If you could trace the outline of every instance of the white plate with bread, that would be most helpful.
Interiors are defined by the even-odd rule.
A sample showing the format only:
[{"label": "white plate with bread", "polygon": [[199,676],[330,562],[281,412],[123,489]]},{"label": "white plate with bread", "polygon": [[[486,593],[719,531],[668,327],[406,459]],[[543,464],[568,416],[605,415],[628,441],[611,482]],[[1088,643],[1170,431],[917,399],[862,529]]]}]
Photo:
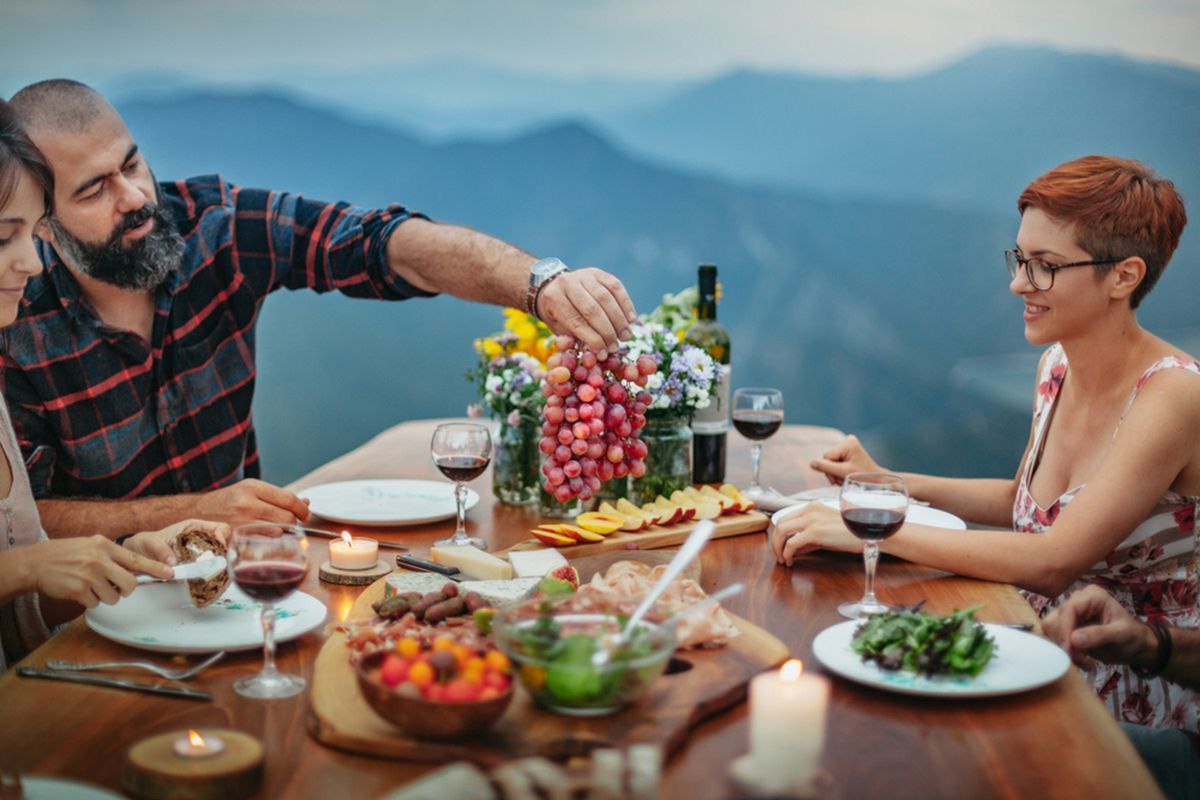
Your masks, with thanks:
[{"label": "white plate with bread", "polygon": [[[208,653],[220,650],[233,651],[257,649],[263,647],[263,636],[258,603],[232,585],[214,602],[203,608],[195,607],[186,585],[179,583],[154,583],[140,586],[114,605],[100,605],[87,611],[85,616],[86,624],[101,636],[125,645],[146,650],[175,653]],[[326,607],[322,602],[307,594],[297,591],[276,605],[276,643],[287,642],[320,627],[326,618]]]}]

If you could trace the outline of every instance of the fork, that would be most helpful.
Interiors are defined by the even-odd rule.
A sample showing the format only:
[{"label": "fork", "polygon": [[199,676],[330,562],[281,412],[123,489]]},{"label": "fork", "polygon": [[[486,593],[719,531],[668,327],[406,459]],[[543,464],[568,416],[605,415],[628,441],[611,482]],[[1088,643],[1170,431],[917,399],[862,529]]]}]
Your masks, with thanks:
[{"label": "fork", "polygon": [[169,680],[187,680],[217,662],[225,656],[225,651],[219,651],[208,658],[190,667],[174,669],[161,666],[155,663],[142,661],[118,662],[80,663],[60,660],[50,660],[46,663],[49,669],[75,671],[86,671],[123,668],[134,668],[147,670]]}]

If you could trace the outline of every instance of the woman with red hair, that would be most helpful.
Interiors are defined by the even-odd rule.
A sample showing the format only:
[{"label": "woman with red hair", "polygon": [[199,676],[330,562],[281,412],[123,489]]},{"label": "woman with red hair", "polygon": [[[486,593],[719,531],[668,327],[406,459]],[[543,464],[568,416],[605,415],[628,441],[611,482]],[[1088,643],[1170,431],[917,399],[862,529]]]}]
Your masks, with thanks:
[{"label": "woman with red hair", "polygon": [[[972,480],[905,474],[912,495],[979,525],[1014,529],[956,532],[909,524],[880,545],[886,553],[964,575],[1018,585],[1042,615],[1088,583],[1107,588],[1132,615],[1162,627],[1161,655],[1170,653],[1170,626],[1195,627],[1199,624],[1196,519],[1200,501],[1200,365],[1194,357],[1139,326],[1135,311],[1170,261],[1187,220],[1183,202],[1174,185],[1139,162],[1091,155],[1060,165],[1031,182],[1018,199],[1021,221],[1014,249],[1005,253],[1011,292],[1022,300],[1026,340],[1047,347],[1039,366],[1030,436],[1017,475],[1007,480]],[[1101,697],[1119,719],[1159,728],[1200,731],[1200,707],[1192,693],[1154,676],[1167,666],[1159,660],[1132,666],[1097,665],[1091,676]],[[775,556],[783,565],[816,548],[859,551],[862,544],[846,530],[836,512],[815,503],[779,523],[770,540]],[[850,472],[882,469],[853,436],[812,464],[838,483]]]}]

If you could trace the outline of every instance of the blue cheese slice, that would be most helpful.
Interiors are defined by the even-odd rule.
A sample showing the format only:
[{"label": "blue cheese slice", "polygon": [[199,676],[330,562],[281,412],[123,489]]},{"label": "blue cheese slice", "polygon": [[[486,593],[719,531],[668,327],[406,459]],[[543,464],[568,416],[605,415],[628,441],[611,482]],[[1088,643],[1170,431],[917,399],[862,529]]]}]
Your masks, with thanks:
[{"label": "blue cheese slice", "polygon": [[460,593],[476,592],[489,606],[498,607],[519,601],[531,595],[540,582],[542,578],[534,577],[505,580],[465,581],[459,584]]},{"label": "blue cheese slice", "polygon": [[400,594],[408,592],[416,592],[422,594],[439,591],[448,583],[453,582],[448,578],[439,574],[424,572],[395,572],[388,576],[386,580],[384,594],[385,599]]}]

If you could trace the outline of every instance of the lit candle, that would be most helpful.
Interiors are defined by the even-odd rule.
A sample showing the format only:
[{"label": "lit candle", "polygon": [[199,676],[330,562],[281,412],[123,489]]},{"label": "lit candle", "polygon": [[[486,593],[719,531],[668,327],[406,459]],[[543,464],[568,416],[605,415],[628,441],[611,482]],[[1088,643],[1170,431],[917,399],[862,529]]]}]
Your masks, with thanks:
[{"label": "lit candle", "polygon": [[342,531],[341,536],[341,541],[335,540],[330,542],[329,549],[330,561],[333,567],[346,570],[363,570],[375,567],[378,561],[378,542],[372,539],[362,538],[352,538],[347,531]]},{"label": "lit candle", "polygon": [[818,774],[818,764],[823,746],[826,710],[830,689],[829,681],[819,676],[802,674],[802,662],[789,659],[778,672],[767,672],[755,677],[750,684],[750,748],[749,759],[763,786],[774,788],[784,793],[801,794],[813,788],[813,783]]},{"label": "lit candle", "polygon": [[207,738],[202,736],[196,731],[189,729],[185,736],[181,736],[174,741],[173,746],[174,752],[181,757],[192,759],[213,756],[223,751],[225,747],[224,743],[220,738],[210,734]]}]

